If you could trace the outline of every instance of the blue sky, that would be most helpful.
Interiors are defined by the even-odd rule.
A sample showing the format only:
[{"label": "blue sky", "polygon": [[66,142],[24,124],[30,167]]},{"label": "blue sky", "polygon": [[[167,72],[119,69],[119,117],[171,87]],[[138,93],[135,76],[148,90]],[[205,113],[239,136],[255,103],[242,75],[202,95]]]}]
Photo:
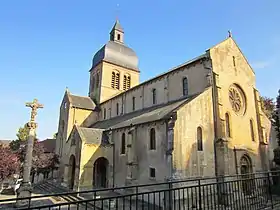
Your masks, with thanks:
[{"label": "blue sky", "polygon": [[211,1],[201,0],[151,0],[134,1],[128,0],[105,0],[101,1],[87,0],[80,1],[68,0],[24,0],[0,1],[0,110],[0,139],[14,139],[18,128],[29,120],[30,110],[25,107],[25,102],[38,98],[45,108],[40,110],[37,119],[39,124],[38,135],[40,139],[51,137],[57,130],[59,108],[66,85],[73,94],[86,95],[88,94],[89,71],[93,54],[109,39],[109,32],[114,23],[117,14],[125,31],[125,42],[136,51],[139,58],[142,81],[154,76],[198,55],[227,37],[227,30],[232,30],[233,36],[236,41],[256,72],[257,86],[262,95],[275,97],[280,86],[280,71],[276,61],[280,59],[280,12],[280,0],[273,0],[266,1],[260,0],[237,0],[233,1],[215,0]]}]

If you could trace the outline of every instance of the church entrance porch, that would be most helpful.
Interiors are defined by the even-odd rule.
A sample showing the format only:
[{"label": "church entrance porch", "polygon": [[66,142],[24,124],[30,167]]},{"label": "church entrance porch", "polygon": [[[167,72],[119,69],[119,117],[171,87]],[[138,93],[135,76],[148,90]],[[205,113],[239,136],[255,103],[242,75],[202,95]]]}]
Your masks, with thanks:
[{"label": "church entrance porch", "polygon": [[240,160],[240,169],[242,181],[242,192],[243,190],[244,194],[248,194],[247,195],[251,194],[254,189],[254,181],[252,173],[253,172],[252,167],[252,163],[250,157],[246,155],[243,155]]},{"label": "church entrance porch", "polygon": [[93,169],[93,186],[97,188],[107,188],[108,186],[108,180],[107,176],[108,174],[108,168],[109,162],[106,158],[102,157],[100,157],[95,161]]},{"label": "church entrance porch", "polygon": [[68,172],[69,176],[69,183],[68,185],[70,189],[73,189],[74,188],[75,180],[75,172],[76,164],[76,160],[74,155],[71,155],[69,162],[69,172],[68,170],[69,174]]}]

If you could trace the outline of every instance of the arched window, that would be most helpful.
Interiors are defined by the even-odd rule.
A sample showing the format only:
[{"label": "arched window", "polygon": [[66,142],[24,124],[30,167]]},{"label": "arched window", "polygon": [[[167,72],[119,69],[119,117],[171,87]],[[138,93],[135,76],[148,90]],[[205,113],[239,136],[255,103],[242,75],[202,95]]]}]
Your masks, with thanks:
[{"label": "arched window", "polygon": [[135,108],[135,97],[132,97],[132,109],[134,112]]},{"label": "arched window", "polygon": [[119,103],[117,103],[116,106],[116,115],[119,115]]},{"label": "arched window", "polygon": [[129,76],[127,76],[127,89],[130,89],[131,85],[131,77]]},{"label": "arched window", "polygon": [[199,127],[197,129],[197,150],[199,151],[203,151],[203,142],[202,137],[203,139],[202,133],[202,129],[203,128]]},{"label": "arched window", "polygon": [[103,116],[105,120],[106,118],[106,108],[104,108]]},{"label": "arched window", "polygon": [[155,130],[153,127],[150,131],[150,150],[155,150],[156,148],[156,135]]},{"label": "arched window", "polygon": [[127,77],[128,76],[124,75],[123,86],[123,90],[126,90],[127,86]]},{"label": "arched window", "polygon": [[183,95],[186,96],[188,95],[188,81],[187,77],[184,77],[182,83],[183,81]]},{"label": "arched window", "polygon": [[236,63],[235,56],[232,56],[233,60],[233,66],[236,67]]},{"label": "arched window", "polygon": [[96,88],[98,88],[99,84],[99,78],[100,80],[99,75],[97,72],[96,79]]},{"label": "arched window", "polygon": [[152,103],[155,104],[156,104],[156,89],[153,89],[152,92]]},{"label": "arched window", "polygon": [[92,77],[92,82],[91,89],[93,92],[95,85],[95,77]]},{"label": "arched window", "polygon": [[252,141],[255,141],[255,137],[254,130],[253,120],[251,118],[250,123],[250,127],[251,137]]},{"label": "arched window", "polygon": [[125,149],[126,145],[125,138],[125,133],[122,134],[121,145],[121,154],[125,154],[125,151],[126,147]]},{"label": "arched window", "polygon": [[115,82],[116,80],[115,87],[116,89],[120,89],[120,74],[118,73],[116,73],[116,78]]},{"label": "arched window", "polygon": [[225,116],[225,127],[226,131],[225,129],[226,135],[226,137],[231,137],[231,131],[230,118],[228,113],[226,113]]},{"label": "arched window", "polygon": [[112,72],[111,86],[113,88],[115,88],[115,78],[116,80],[115,76],[116,78],[115,72]]}]

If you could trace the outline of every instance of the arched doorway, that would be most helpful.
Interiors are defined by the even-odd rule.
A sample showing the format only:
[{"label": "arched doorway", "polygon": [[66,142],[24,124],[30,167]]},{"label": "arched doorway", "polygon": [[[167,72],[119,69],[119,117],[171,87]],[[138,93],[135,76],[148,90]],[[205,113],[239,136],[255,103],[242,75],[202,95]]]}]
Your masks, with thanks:
[{"label": "arched doorway", "polygon": [[243,155],[240,160],[240,169],[242,181],[242,189],[245,194],[251,194],[252,190],[253,190],[254,182],[252,175],[253,170],[252,169],[252,163],[250,157],[246,155]]},{"label": "arched doorway", "polygon": [[75,156],[73,155],[70,156],[69,164],[69,168],[68,172],[69,176],[69,188],[72,189],[73,189],[75,180],[75,173],[76,163]]},{"label": "arched doorway", "polygon": [[106,158],[102,157],[100,157],[95,161],[93,171],[93,186],[99,188],[106,188],[108,187],[107,180],[108,168],[109,162]]}]

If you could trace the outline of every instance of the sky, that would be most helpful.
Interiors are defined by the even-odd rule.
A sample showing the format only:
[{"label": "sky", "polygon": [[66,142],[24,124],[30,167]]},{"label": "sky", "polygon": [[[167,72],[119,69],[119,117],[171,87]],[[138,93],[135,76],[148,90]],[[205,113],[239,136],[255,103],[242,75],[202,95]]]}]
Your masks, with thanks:
[{"label": "sky", "polygon": [[37,98],[45,107],[39,110],[37,118],[38,126],[37,134],[40,140],[53,136],[57,130],[60,104],[66,87],[74,94],[88,96],[89,71],[94,53],[108,41],[110,31],[117,17],[125,31],[125,41],[127,45],[135,50],[139,58],[139,66],[141,73],[141,81],[146,80],[203,53],[209,48],[223,40],[228,36],[227,30],[231,30],[233,37],[253,67],[256,74],[257,87],[262,95],[275,98],[280,87],[280,70],[276,63],[280,58],[280,23],[280,0],[237,0],[233,1],[217,0],[140,0],[104,0],[100,1],[88,0],[79,1],[69,0],[11,0],[7,1],[0,1],[0,97],[0,139],[15,139],[18,128],[26,123],[30,118],[30,108],[25,107],[25,103]]}]

